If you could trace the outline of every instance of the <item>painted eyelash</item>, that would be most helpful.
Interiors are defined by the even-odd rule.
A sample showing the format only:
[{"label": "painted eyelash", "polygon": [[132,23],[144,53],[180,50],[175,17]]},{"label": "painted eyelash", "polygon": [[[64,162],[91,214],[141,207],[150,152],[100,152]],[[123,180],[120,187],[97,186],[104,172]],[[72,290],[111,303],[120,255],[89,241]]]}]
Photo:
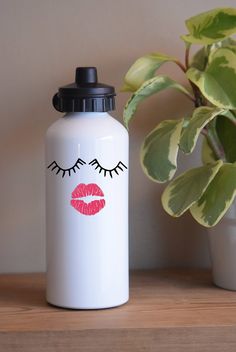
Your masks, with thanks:
[{"label": "painted eyelash", "polygon": [[89,164],[95,166],[96,164],[95,170],[98,169],[100,174],[103,170],[103,174],[105,178],[107,175],[108,172],[111,178],[113,178],[113,177],[112,173],[115,172],[118,176],[119,174],[118,172],[119,170],[123,172],[125,167],[126,170],[127,168],[120,160],[118,163],[113,169],[107,169],[102,167],[99,163],[97,159],[93,159]]},{"label": "painted eyelash", "polygon": [[56,174],[59,174],[61,170],[62,172],[62,177],[63,179],[67,172],[70,177],[71,175],[72,170],[75,174],[76,173],[76,169],[80,169],[79,165],[83,165],[87,163],[86,162],[79,158],[76,162],[73,167],[65,169],[60,167],[57,163],[58,162],[54,161],[46,168],[50,169],[51,167],[51,171],[54,171],[56,168],[57,170]]}]

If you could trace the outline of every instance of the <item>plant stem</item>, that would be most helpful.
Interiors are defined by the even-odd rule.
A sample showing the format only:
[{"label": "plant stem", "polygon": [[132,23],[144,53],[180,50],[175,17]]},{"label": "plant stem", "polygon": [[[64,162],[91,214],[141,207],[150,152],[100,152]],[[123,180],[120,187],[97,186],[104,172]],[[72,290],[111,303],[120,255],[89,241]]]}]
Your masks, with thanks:
[{"label": "plant stem", "polygon": [[[204,105],[202,99],[200,92],[197,86],[189,80],[188,80],[192,88],[195,99],[195,107],[200,107],[198,106]],[[191,44],[187,43],[189,44],[186,44],[185,57],[185,71],[186,73],[189,68],[189,59]]]},{"label": "plant stem", "polygon": [[214,136],[209,129],[209,128],[206,127],[202,129],[201,134],[205,136],[210,146],[214,152],[217,158],[222,160],[226,162],[224,150],[223,149],[219,144],[215,138]]},{"label": "plant stem", "polygon": [[183,92],[184,95],[188,98],[195,104],[196,104],[196,100],[195,100],[194,96],[193,96],[189,93],[190,94],[186,93]]},{"label": "plant stem", "polygon": [[178,60],[175,60],[175,62],[180,68],[184,73],[186,73],[186,69],[184,65]]},{"label": "plant stem", "polygon": [[[225,155],[224,149],[222,147],[220,142],[217,137],[212,130],[210,126],[207,126],[202,129],[201,134],[203,134],[206,138],[210,146],[218,159],[220,159],[224,161],[226,160]],[[193,100],[196,108],[202,106],[206,105],[204,101],[204,97],[202,96],[200,91],[198,87],[192,82],[189,80],[190,85],[191,85],[194,96]],[[185,68],[184,72],[186,73],[189,68],[189,59],[191,44],[186,44],[185,59]],[[229,117],[232,121],[233,118],[232,113]],[[236,126],[236,120],[235,118],[234,123]]]},{"label": "plant stem", "polygon": [[[184,65],[178,60],[173,61],[179,66],[182,71],[186,74],[186,69]],[[188,94],[184,93],[186,97],[188,97],[195,105],[196,107],[196,102],[195,97],[190,94]]]},{"label": "plant stem", "polygon": [[[190,96],[192,95],[185,94],[190,100],[194,102],[196,108],[202,105],[201,97],[200,97],[198,88],[189,80],[188,80],[191,86],[193,91],[194,97]],[[186,75],[186,73],[189,67],[189,56],[191,44],[187,44],[189,45],[186,45],[185,60],[185,66],[179,60],[175,60],[175,62]]]},{"label": "plant stem", "polygon": [[203,104],[201,96],[198,88],[195,84],[190,81],[189,81],[193,91],[195,98],[195,107],[203,106],[205,104]]},{"label": "plant stem", "polygon": [[189,67],[189,57],[191,44],[186,44],[185,59],[185,65],[187,71]]}]

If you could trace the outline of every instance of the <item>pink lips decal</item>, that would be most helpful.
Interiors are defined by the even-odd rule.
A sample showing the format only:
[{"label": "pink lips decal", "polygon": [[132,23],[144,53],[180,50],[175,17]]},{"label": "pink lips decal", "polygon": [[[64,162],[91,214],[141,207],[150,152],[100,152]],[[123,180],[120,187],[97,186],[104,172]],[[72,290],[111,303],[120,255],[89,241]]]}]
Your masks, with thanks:
[{"label": "pink lips decal", "polygon": [[70,203],[76,210],[82,214],[87,215],[94,215],[104,208],[105,204],[105,199],[94,200],[88,203],[87,203],[80,199],[78,198],[82,198],[88,196],[104,197],[104,194],[98,185],[93,183],[89,184],[85,184],[81,183],[82,184],[78,184],[72,193],[71,197],[72,197]]}]

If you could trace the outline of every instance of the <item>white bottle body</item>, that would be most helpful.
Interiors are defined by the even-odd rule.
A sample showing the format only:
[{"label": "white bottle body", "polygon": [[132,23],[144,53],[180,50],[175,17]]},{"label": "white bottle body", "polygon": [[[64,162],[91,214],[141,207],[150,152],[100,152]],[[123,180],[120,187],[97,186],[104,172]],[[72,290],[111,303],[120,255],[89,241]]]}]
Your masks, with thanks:
[{"label": "white bottle body", "polygon": [[[93,309],[106,308],[120,305],[128,301],[129,293],[128,254],[128,134],[125,128],[107,113],[86,112],[68,114],[57,121],[49,127],[46,136],[46,225],[47,267],[47,302],[62,307],[78,309]],[[75,166],[77,159],[82,160]]]}]

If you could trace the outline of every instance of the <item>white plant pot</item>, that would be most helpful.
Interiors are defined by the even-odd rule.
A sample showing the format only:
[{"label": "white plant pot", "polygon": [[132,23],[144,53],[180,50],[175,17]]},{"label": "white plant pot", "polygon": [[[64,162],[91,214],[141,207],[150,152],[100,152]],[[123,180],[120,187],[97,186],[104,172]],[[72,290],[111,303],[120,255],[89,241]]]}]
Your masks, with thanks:
[{"label": "white plant pot", "polygon": [[236,203],[234,203],[225,215],[223,219],[214,227],[209,229],[208,234],[210,254],[212,263],[213,276],[213,280],[216,285],[222,288],[230,290],[236,290]]}]

